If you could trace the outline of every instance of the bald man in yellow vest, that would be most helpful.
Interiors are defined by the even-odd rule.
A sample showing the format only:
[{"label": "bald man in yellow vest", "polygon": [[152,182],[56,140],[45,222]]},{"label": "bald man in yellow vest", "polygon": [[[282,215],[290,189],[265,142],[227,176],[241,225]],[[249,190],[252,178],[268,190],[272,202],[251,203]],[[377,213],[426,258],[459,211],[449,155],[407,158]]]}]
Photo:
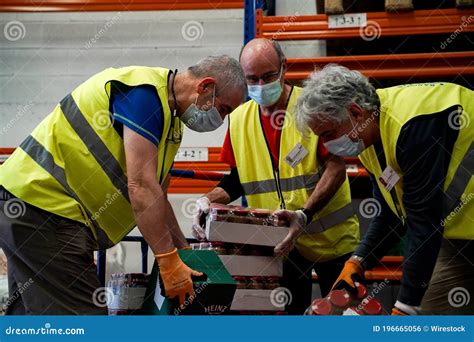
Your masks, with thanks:
[{"label": "bald man in yellow vest", "polygon": [[250,207],[275,210],[280,208],[297,209],[298,225],[307,226],[307,233],[300,235],[291,233],[275,248],[276,254],[289,255],[284,264],[282,285],[291,292],[291,300],[285,309],[291,314],[302,314],[312,299],[312,269],[316,270],[322,295],[327,294],[346,260],[353,251],[359,239],[358,221],[352,206],[348,180],[343,159],[328,153],[315,134],[307,139],[297,130],[294,119],[296,102],[301,93],[301,88],[285,83],[286,59],[278,43],[265,39],[253,39],[242,49],[240,60],[247,82],[251,99],[234,111],[230,116],[228,133],[222,149],[221,160],[231,165],[231,171],[215,189],[197,201],[197,206],[202,209],[195,219],[194,230],[196,237],[203,238],[199,220],[201,213],[208,211],[209,202],[228,203],[244,195]]}]

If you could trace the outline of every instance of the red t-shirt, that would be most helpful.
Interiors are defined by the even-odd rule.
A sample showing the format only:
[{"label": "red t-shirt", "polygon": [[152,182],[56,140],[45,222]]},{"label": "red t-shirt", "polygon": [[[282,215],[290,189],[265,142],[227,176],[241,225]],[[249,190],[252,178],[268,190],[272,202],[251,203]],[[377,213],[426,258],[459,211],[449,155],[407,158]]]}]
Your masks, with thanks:
[{"label": "red t-shirt", "polygon": [[[279,155],[280,145],[282,126],[284,121],[282,117],[278,117],[283,113],[279,112],[273,116],[268,116],[260,115],[262,125],[264,132],[272,157],[274,165],[279,165]],[[228,130],[220,154],[220,161],[227,164],[231,167],[236,167],[236,162],[230,138],[229,132]],[[325,158],[329,153],[319,138],[317,152],[319,157]]]}]

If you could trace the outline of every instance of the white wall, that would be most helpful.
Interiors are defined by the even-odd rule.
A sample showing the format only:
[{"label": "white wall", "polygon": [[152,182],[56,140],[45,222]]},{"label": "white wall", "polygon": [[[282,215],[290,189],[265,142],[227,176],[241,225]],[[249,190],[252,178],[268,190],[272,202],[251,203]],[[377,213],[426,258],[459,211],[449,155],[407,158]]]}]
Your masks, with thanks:
[{"label": "white wall", "polygon": [[[292,58],[309,58],[319,56],[326,56],[326,42],[323,40],[297,40],[293,41],[281,41],[280,44],[287,57]],[[281,16],[287,16],[289,22],[294,21],[294,16],[299,15],[313,15],[317,14],[316,4],[316,0],[276,0],[276,15]]]},{"label": "white wall", "polygon": [[[237,57],[243,38],[243,10],[214,10],[212,11],[101,12],[67,13],[0,13],[0,26],[3,32],[6,25],[14,21],[19,21],[18,27],[23,38],[16,40],[9,40],[5,33],[0,38],[0,121],[2,125],[0,132],[0,146],[17,146],[55,105],[65,95],[94,73],[111,66],[143,65],[168,67],[183,70],[204,56],[216,54],[227,54]],[[188,134],[182,145],[220,146],[225,131],[223,127],[218,134]],[[14,30],[10,38],[15,39]],[[187,27],[190,31],[183,34]]]}]

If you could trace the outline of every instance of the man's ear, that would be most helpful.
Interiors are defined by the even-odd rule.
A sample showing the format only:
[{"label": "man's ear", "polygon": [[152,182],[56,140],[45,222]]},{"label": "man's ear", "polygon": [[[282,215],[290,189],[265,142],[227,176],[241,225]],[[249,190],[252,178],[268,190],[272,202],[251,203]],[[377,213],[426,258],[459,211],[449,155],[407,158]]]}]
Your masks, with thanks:
[{"label": "man's ear", "polygon": [[287,60],[285,57],[282,61],[282,74],[284,75],[288,69],[288,65]]},{"label": "man's ear", "polygon": [[281,79],[283,82],[284,84],[285,80],[285,76],[288,69],[287,59],[286,58],[282,60],[281,65]]},{"label": "man's ear", "polygon": [[349,113],[355,121],[361,121],[365,120],[365,110],[357,104],[355,103],[351,103],[348,109]]},{"label": "man's ear", "polygon": [[215,80],[213,77],[206,77],[202,79],[196,84],[196,91],[200,94],[202,94],[206,92],[213,91],[216,81]]}]

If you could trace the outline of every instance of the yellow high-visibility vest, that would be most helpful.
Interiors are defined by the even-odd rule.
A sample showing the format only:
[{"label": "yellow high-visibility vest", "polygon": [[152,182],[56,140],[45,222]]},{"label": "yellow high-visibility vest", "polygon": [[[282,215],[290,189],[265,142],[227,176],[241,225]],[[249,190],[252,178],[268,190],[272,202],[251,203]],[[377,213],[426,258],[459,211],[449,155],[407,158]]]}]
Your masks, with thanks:
[{"label": "yellow high-visibility vest", "polygon": [[[251,100],[240,106],[231,114],[229,123],[230,137],[239,175],[249,206],[255,208],[262,208],[274,210],[281,208],[293,210],[303,207],[313,191],[322,171],[317,156],[318,137],[314,134],[305,139],[296,127],[294,115],[296,100],[301,92],[301,88],[293,87],[284,118],[281,135],[279,158],[279,165],[274,169],[271,156],[260,120],[259,107],[255,101]],[[327,205],[314,215],[313,221],[307,228],[312,234],[303,235],[297,240],[296,247],[301,254],[310,261],[323,262],[331,260],[348,253],[353,252],[359,240],[359,229],[358,220],[353,210],[347,174],[345,181]],[[288,154],[297,144],[301,144],[308,152],[302,161],[292,167],[285,160]]]},{"label": "yellow high-visibility vest", "polygon": [[403,202],[403,173],[400,169],[396,156],[396,147],[401,130],[408,122],[416,117],[444,113],[452,126],[459,130],[459,134],[453,149],[444,186],[445,195],[444,211],[445,217],[441,224],[445,227],[444,236],[450,239],[474,239],[474,143],[474,92],[459,85],[448,83],[422,83],[397,86],[377,90],[381,105],[379,114],[380,134],[387,165],[391,166],[400,177],[394,188],[388,192],[378,178],[383,173],[373,145],[362,152],[359,157],[366,169],[375,176],[379,188],[385,200],[391,209],[403,222],[407,218]]},{"label": "yellow high-visibility vest", "polygon": [[[0,168],[0,184],[17,197],[27,203],[44,210],[88,225],[97,239],[97,248],[106,248],[118,242],[136,225],[127,189],[127,173],[123,140],[113,126],[110,97],[112,83],[120,83],[130,86],[150,85],[154,87],[161,102],[164,119],[164,128],[162,138],[158,146],[157,178],[162,182],[168,173],[180,144],[169,143],[169,133],[181,135],[182,125],[171,125],[173,118],[168,105],[168,69],[132,66],[121,68],[109,68],[93,76],[67,95],[21,144]],[[170,132],[172,126],[174,131]]]}]

